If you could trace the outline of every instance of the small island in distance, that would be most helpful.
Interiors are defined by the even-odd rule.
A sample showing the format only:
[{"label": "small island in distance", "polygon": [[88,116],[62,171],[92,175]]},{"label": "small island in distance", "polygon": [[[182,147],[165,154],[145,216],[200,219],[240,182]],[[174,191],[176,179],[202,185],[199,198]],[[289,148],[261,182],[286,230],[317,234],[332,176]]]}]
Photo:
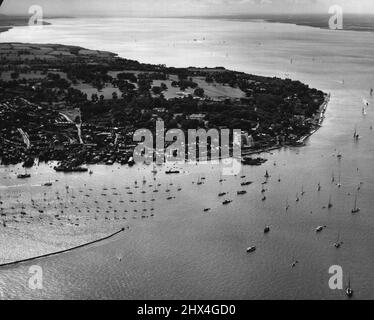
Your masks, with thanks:
[{"label": "small island in distance", "polygon": [[33,159],[37,157],[41,161],[63,161],[67,167],[75,168],[83,164],[107,163],[112,164],[116,162],[126,164],[132,155],[134,147],[133,134],[138,128],[146,128],[154,131],[156,119],[163,119],[166,129],[179,128],[184,130],[218,128],[241,129],[245,137],[242,150],[245,155],[290,145],[299,145],[321,125],[329,96],[319,90],[310,88],[301,82],[285,79],[264,77],[228,70],[222,67],[210,68],[178,68],[140,63],[119,57],[113,53],[55,44],[0,43],[1,72],[0,83],[0,156],[3,164],[14,164],[23,162],[27,165],[33,164]]}]

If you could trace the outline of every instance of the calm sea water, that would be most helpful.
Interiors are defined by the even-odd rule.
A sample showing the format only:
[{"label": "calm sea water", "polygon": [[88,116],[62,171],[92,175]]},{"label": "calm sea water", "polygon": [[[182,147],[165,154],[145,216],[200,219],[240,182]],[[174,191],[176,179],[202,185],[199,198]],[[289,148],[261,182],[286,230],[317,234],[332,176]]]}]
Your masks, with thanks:
[{"label": "calm sea water", "polygon": [[[131,221],[129,231],[107,242],[59,256],[0,270],[0,280],[5,286],[5,298],[48,298],[180,299],[345,299],[344,291],[330,291],[328,270],[331,265],[342,265],[346,283],[348,273],[357,298],[374,298],[374,218],[372,210],[374,203],[374,141],[370,127],[374,120],[373,100],[369,95],[370,87],[374,87],[374,41],[371,33],[347,31],[338,32],[276,23],[219,20],[157,19],[57,19],[39,31],[18,27],[0,35],[0,41],[67,44],[116,52],[121,56],[145,62],[166,64],[172,66],[224,66],[230,69],[269,76],[290,77],[332,94],[323,127],[309,139],[306,147],[283,149],[264,156],[270,160],[262,167],[244,167],[238,176],[226,177],[226,181],[219,185],[221,166],[185,166],[183,174],[171,178],[159,173],[156,181],[162,185],[154,205],[154,218]],[[126,207],[131,211],[137,205],[129,203],[129,199],[150,200],[152,188],[144,187],[147,193],[127,196],[124,188],[145,176],[148,181],[152,180],[151,168],[136,167],[132,169],[100,166],[94,167],[95,175],[62,176],[43,166],[37,169],[50,179],[62,179],[53,188],[63,188],[66,183],[76,190],[90,186],[98,195],[104,186],[120,190],[127,203],[114,205],[119,211]],[[31,291],[27,286],[29,265],[38,263],[44,270],[44,290]],[[254,181],[245,196],[237,196],[236,192],[242,188],[239,183],[246,180]],[[272,176],[265,187],[267,200],[262,202],[261,186],[266,169]],[[361,213],[352,215],[355,194],[359,182],[363,183],[357,200]],[[217,194],[229,191],[227,198],[235,201],[224,207]],[[10,179],[0,192],[6,195],[18,181]],[[28,192],[35,181],[31,180],[26,185],[15,187],[20,192]],[[332,246],[339,234],[344,243],[338,251]],[[362,137],[357,144],[352,137],[355,126]],[[249,256],[246,252],[246,247],[256,245],[258,250]],[[271,233],[265,236],[262,231],[265,225],[271,225]],[[315,228],[320,225],[328,227],[321,233],[316,235]],[[207,179],[203,185],[197,186],[196,181],[203,176]],[[334,206],[330,211],[326,209],[330,195]],[[10,175],[9,168],[1,168],[3,177]],[[362,115],[365,99],[371,104]],[[290,266],[295,259],[300,262],[294,269]],[[209,213],[202,213],[205,207],[213,208]],[[340,161],[336,156],[339,151],[344,156]],[[287,198],[290,209],[285,211]],[[316,191],[319,182],[323,190]],[[341,187],[336,186],[340,175]],[[303,187],[305,196],[299,195]],[[169,195],[177,197],[168,201]],[[331,182],[333,172],[336,180]],[[37,174],[32,179],[41,179]],[[296,202],[297,193],[301,201]]]}]

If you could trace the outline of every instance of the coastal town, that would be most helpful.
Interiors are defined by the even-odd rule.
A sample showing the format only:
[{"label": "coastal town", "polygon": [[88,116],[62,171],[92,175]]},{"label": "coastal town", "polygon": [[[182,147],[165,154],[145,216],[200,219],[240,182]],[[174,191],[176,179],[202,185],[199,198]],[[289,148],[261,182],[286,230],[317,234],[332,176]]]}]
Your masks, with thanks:
[{"label": "coastal town", "polygon": [[61,45],[46,45],[2,43],[0,47],[1,72],[0,85],[0,157],[3,164],[23,163],[24,167],[32,166],[35,160],[48,162],[52,160],[62,162],[57,169],[70,171],[81,170],[80,165],[102,163],[109,165],[116,163],[133,165],[132,157],[134,148],[133,134],[137,129],[144,128],[154,131],[156,121],[163,120],[166,129],[177,128],[184,130],[193,129],[240,129],[242,133],[242,154],[252,154],[265,150],[286,146],[302,145],[304,140],[320,126],[329,97],[322,92],[296,81],[262,77],[228,70],[221,67],[211,68],[174,68],[163,65],[151,65],[121,58],[112,53]]}]

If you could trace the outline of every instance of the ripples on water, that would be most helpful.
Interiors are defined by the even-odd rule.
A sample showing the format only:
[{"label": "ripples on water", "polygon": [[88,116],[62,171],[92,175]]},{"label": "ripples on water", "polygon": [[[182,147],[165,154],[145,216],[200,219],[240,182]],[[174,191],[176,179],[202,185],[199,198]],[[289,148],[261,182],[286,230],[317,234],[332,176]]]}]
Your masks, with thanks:
[{"label": "ripples on water", "polygon": [[[216,299],[320,298],[345,299],[344,292],[331,291],[328,286],[330,265],[339,264],[350,277],[357,298],[373,298],[374,265],[373,206],[373,133],[370,129],[374,113],[369,90],[374,84],[374,44],[371,33],[339,32],[287,25],[247,22],[207,20],[148,19],[69,20],[60,19],[38,33],[29,34],[21,27],[0,35],[2,41],[56,42],[117,52],[122,56],[145,62],[182,66],[224,66],[232,69],[265,75],[286,76],[305,82],[332,95],[323,127],[309,140],[306,147],[283,149],[264,156],[270,160],[262,167],[245,167],[237,177],[227,177],[222,187],[218,182],[222,167],[186,166],[184,174],[171,177],[159,173],[162,192],[156,195],[154,218],[146,219],[128,219],[130,230],[106,243],[36,262],[44,269],[44,290],[36,292],[27,288],[28,264],[1,270],[0,280],[7,285],[6,297],[39,298],[134,298],[156,299],[169,298]],[[34,175],[30,183],[58,179],[51,190],[63,189],[66,183],[79,190],[86,184],[99,196],[104,186],[120,190],[123,198],[130,199],[124,188],[136,179],[141,183],[143,176],[151,179],[151,168],[120,169],[102,166],[94,167],[94,175],[59,175],[43,165],[38,170],[44,175]],[[8,188],[20,182],[2,178],[1,195],[10,198],[16,193],[39,192],[37,187],[20,186]],[[355,190],[363,182],[359,197],[360,214],[351,215]],[[242,189],[240,175],[254,182],[243,197],[235,193]],[[267,200],[262,202],[261,186],[266,169],[272,176],[265,187]],[[235,201],[225,207],[217,195],[222,191],[229,192],[228,198]],[[115,221],[100,224],[101,231],[118,227]],[[165,186],[172,181],[170,193],[177,198],[168,202]],[[362,115],[362,98],[370,102],[366,117]],[[355,125],[362,137],[357,144],[352,138]],[[344,245],[338,250],[333,247],[339,233]],[[250,255],[244,250],[254,244],[258,250]],[[137,193],[132,196],[138,201],[151,196]],[[322,233],[316,235],[315,228],[320,225],[328,226]],[[203,185],[191,184],[204,175],[206,179]],[[331,196],[333,204],[331,210],[324,209]],[[271,233],[263,235],[264,225],[270,225]],[[1,168],[2,176],[9,177],[9,169]],[[290,267],[295,258],[300,262],[294,269]],[[340,173],[342,187],[336,185]],[[333,171],[336,179],[335,183],[330,182]],[[340,161],[336,157],[339,152],[344,156]],[[209,213],[202,212],[207,207],[212,208]],[[285,211],[287,198],[290,209]],[[319,182],[323,190],[316,191]],[[303,186],[305,196],[299,195]],[[122,211],[124,204],[116,204]],[[126,207],[136,206],[126,202]],[[183,191],[175,191],[179,185]],[[296,202],[297,193],[301,201]]]}]

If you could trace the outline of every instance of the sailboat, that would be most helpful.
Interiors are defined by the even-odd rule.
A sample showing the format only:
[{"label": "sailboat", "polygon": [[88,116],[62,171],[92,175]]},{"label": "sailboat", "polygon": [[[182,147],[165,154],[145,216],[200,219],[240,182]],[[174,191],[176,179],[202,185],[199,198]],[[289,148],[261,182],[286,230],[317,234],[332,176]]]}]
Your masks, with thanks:
[{"label": "sailboat", "polygon": [[333,206],[331,196],[330,194],[329,199],[328,207],[330,210]]},{"label": "sailboat", "polygon": [[360,208],[357,207],[357,201],[358,195],[356,194],[355,198],[354,207],[351,212],[353,213],[357,213],[360,212]]},{"label": "sailboat", "polygon": [[303,186],[302,185],[301,195],[302,197],[305,193]]},{"label": "sailboat", "polygon": [[348,283],[347,287],[345,291],[347,296],[350,298],[353,296],[353,289],[351,287],[350,280],[350,276],[348,276]]},{"label": "sailboat", "polygon": [[342,186],[341,181],[341,174],[339,171],[338,185],[337,183],[338,188],[340,188]]},{"label": "sailboat", "polygon": [[355,129],[353,137],[356,141],[359,139],[359,135],[357,131],[357,127],[355,127]]},{"label": "sailboat", "polygon": [[321,191],[321,186],[319,181],[318,185],[318,189],[316,190]]},{"label": "sailboat", "polygon": [[153,170],[151,171],[154,175],[157,174],[157,169],[155,163],[153,163]]},{"label": "sailboat", "polygon": [[220,173],[220,176],[219,183],[223,183],[221,182],[225,181],[222,176],[222,173]]},{"label": "sailboat", "polygon": [[202,185],[203,183],[200,178],[200,175],[198,178],[197,185]]},{"label": "sailboat", "polygon": [[340,233],[339,231],[336,242],[334,243],[334,247],[338,249],[338,247],[339,249],[342,243],[340,240]]},{"label": "sailboat", "polygon": [[296,265],[300,262],[297,260],[293,258],[295,257],[291,258],[293,259],[293,261],[291,265],[292,268],[296,267]]},{"label": "sailboat", "polygon": [[266,178],[270,178],[270,176],[267,170],[266,171],[264,178],[265,177]]}]

